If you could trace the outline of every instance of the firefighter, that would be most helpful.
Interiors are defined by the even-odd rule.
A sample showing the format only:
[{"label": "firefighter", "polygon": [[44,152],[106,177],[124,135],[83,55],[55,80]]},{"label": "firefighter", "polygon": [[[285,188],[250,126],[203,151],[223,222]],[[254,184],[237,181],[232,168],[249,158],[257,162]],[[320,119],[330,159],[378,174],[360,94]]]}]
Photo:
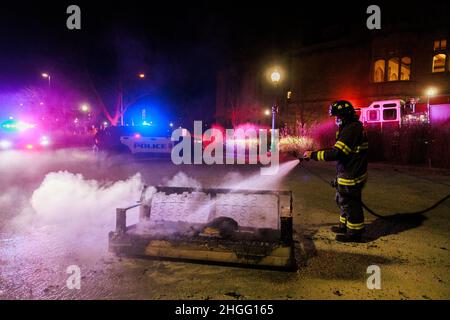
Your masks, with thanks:
[{"label": "firefighter", "polygon": [[329,115],[335,117],[335,121],[339,128],[336,134],[336,142],[332,148],[316,151],[306,151],[303,156],[307,159],[312,159],[318,161],[337,161],[337,175],[332,184],[336,189],[336,202],[340,210],[339,225],[332,227],[332,232],[337,233],[336,240],[340,242],[361,242],[361,235],[365,232],[364,221],[364,217],[362,205],[362,189],[367,179],[367,164],[368,142],[364,128],[362,124],[359,120],[351,103],[344,100],[340,100],[331,104],[329,108]]}]

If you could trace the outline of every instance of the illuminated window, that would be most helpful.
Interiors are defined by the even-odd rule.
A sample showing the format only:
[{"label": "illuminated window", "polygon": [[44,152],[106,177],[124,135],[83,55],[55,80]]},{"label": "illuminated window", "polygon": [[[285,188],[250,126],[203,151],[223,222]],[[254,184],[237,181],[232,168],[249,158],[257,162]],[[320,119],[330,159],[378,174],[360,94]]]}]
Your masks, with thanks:
[{"label": "illuminated window", "polygon": [[402,56],[401,61],[400,80],[410,80],[411,70],[411,58],[409,57],[403,57]]},{"label": "illuminated window", "polygon": [[433,56],[433,60],[432,71],[433,73],[444,72],[445,70],[446,58],[446,54],[441,53]]},{"label": "illuminated window", "polygon": [[446,39],[443,39],[439,40],[435,40],[434,43],[434,51],[445,50],[447,47],[447,41]]},{"label": "illuminated window", "polygon": [[376,60],[374,64],[373,75],[373,81],[376,82],[383,82],[385,78],[385,60],[383,59],[378,59],[380,60]]},{"label": "illuminated window", "polygon": [[287,91],[287,98],[289,101],[292,97],[292,91]]},{"label": "illuminated window", "polygon": [[388,81],[395,81],[399,80],[399,67],[400,63],[399,58],[390,58],[388,62]]}]

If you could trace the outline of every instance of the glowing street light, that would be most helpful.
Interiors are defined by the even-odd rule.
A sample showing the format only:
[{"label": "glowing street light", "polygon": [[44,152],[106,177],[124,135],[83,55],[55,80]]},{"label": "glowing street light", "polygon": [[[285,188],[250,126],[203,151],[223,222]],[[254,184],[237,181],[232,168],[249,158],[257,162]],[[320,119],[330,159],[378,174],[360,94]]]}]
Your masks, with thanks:
[{"label": "glowing street light", "polygon": [[[275,148],[275,143],[274,139],[275,133],[275,120],[276,114],[278,111],[278,106],[277,99],[275,99],[275,101],[272,107],[272,122],[271,143],[271,152],[274,152]],[[279,71],[275,68],[274,68],[270,76],[270,78],[276,89],[278,84],[281,79],[281,75]]]},{"label": "glowing street light", "polygon": [[429,88],[428,88],[426,92],[427,96],[427,111],[428,123],[432,122],[431,121],[430,114],[430,97],[436,95],[437,91],[435,88],[431,87]]},{"label": "glowing street light", "polygon": [[42,73],[41,72],[41,76],[46,79],[48,79],[48,84],[50,87],[51,81],[51,75],[48,73],[44,73],[46,72]]},{"label": "glowing street light", "polygon": [[268,116],[271,114],[270,110],[268,109],[267,108],[264,112],[265,115]]},{"label": "glowing street light", "polygon": [[426,94],[427,92],[427,96],[430,97],[436,95],[437,91],[436,89],[431,87],[432,88],[428,88]]},{"label": "glowing street light", "polygon": [[83,104],[82,106],[81,104],[81,111],[84,112],[88,112],[89,110],[89,106],[87,104]]},{"label": "glowing street light", "polygon": [[280,81],[281,77],[280,71],[279,73],[277,70],[276,70],[271,73],[271,81],[275,84],[276,84]]},{"label": "glowing street light", "polygon": [[[124,115],[126,111],[126,108],[124,111],[123,100],[123,95],[124,97],[123,91],[122,94],[120,96],[120,104],[119,108],[120,114],[120,122],[121,126],[123,126],[125,125],[124,120]],[[141,72],[136,74],[139,79],[145,79],[146,76],[145,73]]]}]

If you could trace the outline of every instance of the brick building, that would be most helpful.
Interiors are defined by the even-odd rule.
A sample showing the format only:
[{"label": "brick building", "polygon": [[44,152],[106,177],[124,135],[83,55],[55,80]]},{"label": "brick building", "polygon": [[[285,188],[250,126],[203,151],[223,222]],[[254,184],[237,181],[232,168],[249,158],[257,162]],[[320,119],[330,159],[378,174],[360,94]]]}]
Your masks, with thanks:
[{"label": "brick building", "polygon": [[[299,133],[299,128],[305,128],[327,116],[327,109],[330,102],[344,97],[359,107],[364,107],[377,100],[400,99],[407,101],[413,98],[425,101],[427,88],[435,88],[439,95],[450,95],[450,30],[448,21],[429,25],[425,28],[407,27],[396,28],[387,27],[375,32],[366,30],[358,34],[350,34],[310,45],[303,45],[273,59],[264,57],[236,65],[232,68],[219,73],[217,79],[216,117],[218,122],[226,124],[234,124],[243,122],[270,123],[270,107],[276,100],[280,106],[278,125],[288,127],[292,133]],[[282,79],[276,88],[270,81],[267,72],[275,61],[282,75]]]}]

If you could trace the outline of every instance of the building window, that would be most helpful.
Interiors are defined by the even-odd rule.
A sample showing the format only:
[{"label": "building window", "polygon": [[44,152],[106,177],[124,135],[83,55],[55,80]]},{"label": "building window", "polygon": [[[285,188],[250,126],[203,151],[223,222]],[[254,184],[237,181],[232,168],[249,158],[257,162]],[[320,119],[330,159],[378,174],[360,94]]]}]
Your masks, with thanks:
[{"label": "building window", "polygon": [[440,40],[435,40],[434,43],[434,51],[436,51],[445,50],[447,47],[447,41],[446,39],[442,39]]},{"label": "building window", "polygon": [[[374,62],[373,73],[373,81],[376,83],[387,81],[409,81],[411,78],[411,66],[412,60],[410,56],[405,56],[401,58],[397,57],[390,58],[389,60],[379,59]],[[387,68],[387,75],[386,72],[386,66]]]},{"label": "building window", "polygon": [[383,82],[385,79],[385,60],[383,59],[378,59],[380,60],[376,60],[374,64],[373,77],[373,81],[376,82]]},{"label": "building window", "polygon": [[443,72],[445,71],[446,59],[446,54],[440,53],[433,56],[432,72],[435,73]]},{"label": "building window", "polygon": [[292,97],[292,91],[287,91],[287,96],[286,94],[287,100],[290,100]]},{"label": "building window", "polygon": [[403,57],[402,56],[401,61],[400,80],[410,80],[411,70],[411,58],[409,57]]},{"label": "building window", "polygon": [[395,81],[399,80],[399,67],[400,63],[399,58],[390,58],[388,62],[388,81]]}]

